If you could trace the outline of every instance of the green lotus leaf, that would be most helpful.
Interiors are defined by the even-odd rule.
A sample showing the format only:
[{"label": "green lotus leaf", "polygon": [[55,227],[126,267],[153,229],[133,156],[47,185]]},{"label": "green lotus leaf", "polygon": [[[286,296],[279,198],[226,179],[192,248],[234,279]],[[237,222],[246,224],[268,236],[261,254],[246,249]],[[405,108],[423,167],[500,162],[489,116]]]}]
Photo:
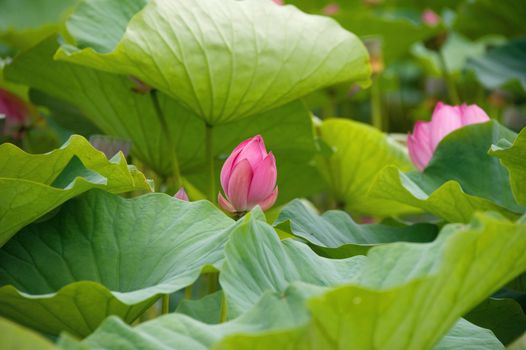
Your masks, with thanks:
[{"label": "green lotus leaf", "polygon": [[108,315],[117,315],[127,322],[131,322],[144,312],[161,294],[172,293],[193,283],[205,265],[217,265],[223,257],[223,249],[232,221],[207,201],[189,202],[180,201],[164,194],[151,194],[131,199],[126,199],[98,190],[94,190],[65,203],[58,214],[50,220],[28,226],[0,249],[0,315],[41,331],[51,334],[67,331],[76,335],[85,336],[92,332]]},{"label": "green lotus leaf", "polygon": [[[8,79],[25,84],[71,104],[79,109],[85,117],[91,121],[100,129],[107,134],[128,139],[133,142],[132,154],[157,172],[161,176],[171,175],[173,168],[169,145],[163,132],[161,124],[157,116],[150,96],[136,93],[131,89],[135,86],[128,77],[111,74],[63,62],[54,61],[52,57],[59,46],[54,35],[31,49],[17,56],[13,63],[5,68],[5,74]],[[170,134],[179,141],[181,133],[185,131],[191,136],[195,136],[195,124],[186,121],[194,119],[189,112],[182,108],[172,100],[161,94],[158,100],[164,112],[177,117],[179,122],[175,123],[175,118],[167,118]],[[182,158],[178,160],[183,167],[188,158]],[[184,147],[177,141],[176,146]],[[194,154],[186,152],[190,156]]]},{"label": "green lotus leaf", "polygon": [[325,256],[336,258],[348,257],[354,255],[364,255],[372,246],[399,241],[420,242],[430,242],[437,236],[437,227],[431,224],[417,224],[410,226],[403,225],[393,226],[382,224],[357,224],[345,211],[331,210],[319,215],[312,206],[307,205],[300,200],[293,200],[282,209],[273,226],[281,227],[288,222],[290,226],[290,233],[309,242],[315,250]]},{"label": "green lotus leaf", "polygon": [[75,4],[76,0],[4,0],[1,2],[2,10],[0,13],[0,42],[4,42],[18,49],[27,49],[34,45],[47,36],[59,29],[67,14]]},{"label": "green lotus leaf", "polygon": [[[232,233],[232,237],[225,248],[225,261],[221,269],[220,282],[225,293],[228,297],[228,314],[230,318],[241,314],[255,304],[267,290],[278,292],[284,291],[291,282],[301,281],[320,286],[329,286],[343,283],[351,280],[354,275],[359,272],[364,256],[358,256],[340,260],[329,259],[318,256],[303,243],[288,239],[281,243],[273,228],[264,221],[249,214],[237,226]],[[239,280],[249,275],[254,276],[243,281]],[[265,253],[265,249],[273,249],[271,254]],[[279,267],[280,271],[274,271]]]},{"label": "green lotus leaf", "polygon": [[12,144],[7,143],[0,145],[0,213],[0,246],[6,242],[21,228],[48,213],[66,201],[92,188],[100,188],[113,193],[120,193],[135,190],[144,190],[151,191],[150,186],[142,173],[132,166],[128,166],[121,153],[109,160],[100,152],[91,146],[87,140],[80,136],[74,135],[59,149],[48,153],[35,155],[26,153]]},{"label": "green lotus leaf", "polygon": [[475,58],[468,62],[467,68],[474,70],[478,78],[484,86],[490,89],[494,89],[517,82],[526,92],[526,39],[515,39],[503,45],[488,51],[484,56]]},{"label": "green lotus leaf", "polygon": [[[308,286],[290,286],[285,292],[279,294],[267,292],[253,308],[234,320],[223,324],[209,325],[180,314],[170,314],[142,324],[134,328],[130,327],[116,317],[110,317],[91,335],[81,342],[73,340],[64,334],[58,342],[65,350],[95,349],[110,349],[117,348],[125,350],[183,349],[194,350],[259,349],[263,350],[271,348],[276,350],[323,349],[332,350],[349,348],[343,344],[325,343],[318,338],[325,325],[313,323],[304,302],[313,291],[307,292]],[[490,350],[503,349],[503,347],[490,331],[477,327],[461,318],[433,350],[467,349],[472,350]]]},{"label": "green lotus leaf", "polygon": [[[254,212],[236,225],[225,250],[226,258],[220,277],[228,302],[247,308],[243,314],[234,320],[218,325],[205,324],[183,315],[171,314],[132,328],[115,318],[110,318],[93,334],[80,344],[99,349],[109,349],[120,346],[124,349],[149,348],[236,349],[441,349],[504,349],[490,331],[475,326],[459,317],[505,283],[526,269],[526,258],[523,253],[526,246],[525,223],[513,223],[495,214],[478,215],[469,225],[456,224],[445,227],[436,241],[424,244],[396,243],[372,248],[367,257],[356,257],[345,260],[329,260],[318,257],[301,244],[290,240],[280,241],[270,226],[266,224],[260,214]],[[337,270],[329,267],[338,261],[344,265],[354,262],[357,268],[349,275],[338,275]],[[321,270],[336,279],[342,277],[351,281],[336,283],[340,286],[325,286],[328,277],[317,278]],[[314,276],[301,275],[305,264],[314,272]]]},{"label": "green lotus leaf", "polygon": [[319,169],[337,200],[342,201],[348,211],[371,215],[386,216],[410,212],[414,213],[415,209],[392,200],[388,200],[371,198],[368,193],[378,173],[385,167],[389,165],[394,165],[404,170],[414,169],[404,148],[376,129],[365,124],[345,119],[330,119],[323,122],[319,129],[321,139],[333,149],[334,153],[319,160]]},{"label": "green lotus leaf", "polygon": [[[332,19],[304,14],[292,6],[280,7],[268,1],[207,0],[198,2],[190,0],[152,0],[130,20],[125,30],[121,25],[129,13],[122,14],[129,6],[115,6],[120,0],[103,2],[86,0],[75,12],[66,25],[80,47],[65,45],[57,53],[56,58],[111,72],[134,76],[176,99],[210,124],[220,124],[270,110],[323,87],[350,80],[367,86],[370,72],[367,51],[358,38],[343,29]],[[104,18],[120,18],[108,31]],[[105,12],[102,20],[91,14]],[[143,4],[144,0],[130,0],[126,3],[136,3]]]},{"label": "green lotus leaf", "polygon": [[526,188],[526,128],[521,131],[512,145],[506,140],[501,141],[508,147],[501,147],[497,144],[492,146],[489,153],[494,156],[500,159],[503,165],[508,169],[509,175],[509,179],[512,191],[518,203],[526,204],[526,193],[524,189]]},{"label": "green lotus leaf", "polygon": [[512,350],[525,350],[526,348],[526,333],[523,334],[523,335],[512,344],[505,349]]},{"label": "green lotus leaf", "polygon": [[221,301],[223,297],[223,291],[219,291],[208,295],[198,300],[186,299],[181,300],[176,309],[175,312],[187,315],[192,318],[208,324],[217,324],[221,322]]},{"label": "green lotus leaf", "polygon": [[[314,319],[311,323],[323,328],[318,331],[311,329],[309,333],[316,339],[318,348],[330,348],[336,344],[341,348],[374,349],[432,349],[461,316],[526,269],[526,256],[522,253],[526,247],[525,222],[513,223],[496,214],[477,214],[469,225],[455,224],[446,226],[434,242],[419,244],[402,242],[373,247],[366,257],[355,257],[344,260],[322,260],[301,244],[290,240],[280,241],[273,229],[262,221],[251,219],[236,228],[225,248],[225,259],[220,278],[230,310],[246,310],[269,290],[282,293],[293,280],[325,287],[325,292],[309,299],[308,305]],[[345,264],[346,275],[338,275],[338,269],[329,265]],[[310,275],[304,276],[302,269],[310,270]],[[326,287],[331,282],[340,286]]]},{"label": "green lotus leaf", "polygon": [[526,331],[526,316],[519,303],[513,299],[509,298],[488,298],[467,314],[464,318],[477,325],[492,330],[502,343],[506,345],[515,340]]},{"label": "green lotus leaf", "polygon": [[458,14],[453,23],[455,30],[473,39],[487,35],[494,34],[499,34],[511,37],[524,35],[526,29],[526,25],[523,20],[526,15],[526,6],[524,2],[520,0],[511,0],[500,3],[496,7],[494,2],[490,0],[474,0],[465,2],[459,8]]},{"label": "green lotus leaf", "polygon": [[421,208],[450,222],[468,222],[475,211],[497,210],[510,218],[517,218],[526,208],[518,204],[513,197],[506,169],[502,166],[497,158],[488,155],[488,148],[502,138],[511,142],[516,137],[514,133],[500,125],[496,121],[473,125],[459,129],[445,137],[438,146],[430,163],[423,173],[417,172],[404,173],[393,167],[386,168],[378,177],[376,182],[371,189],[371,196],[398,201],[405,204]]},{"label": "green lotus leaf", "polygon": [[32,331],[20,326],[15,323],[0,317],[0,337],[3,350],[32,350],[36,349],[47,350],[58,350],[59,348],[40,335]]},{"label": "green lotus leaf", "polygon": [[[23,83],[75,106],[104,133],[133,141],[131,153],[162,176],[169,177],[173,171],[174,164],[170,156],[170,148],[150,96],[132,92],[133,83],[129,78],[108,73],[66,62],[56,61],[51,59],[58,46],[55,38],[50,38],[35,47],[19,55],[6,69],[9,79]],[[297,196],[304,196],[320,190],[323,184],[315,167],[309,163],[316,152],[311,116],[307,108],[300,101],[294,101],[270,111],[234,122],[214,127],[212,132],[213,148],[218,174],[222,163],[239,142],[260,133],[266,141],[267,147],[276,155],[278,166],[278,184],[280,188],[279,202],[283,203]],[[182,175],[205,194],[209,183],[209,173],[205,159],[205,123],[175,101],[164,94],[159,94],[159,103],[169,127],[169,134],[173,136],[177,159]],[[69,122],[78,126],[79,119],[74,119]]]}]

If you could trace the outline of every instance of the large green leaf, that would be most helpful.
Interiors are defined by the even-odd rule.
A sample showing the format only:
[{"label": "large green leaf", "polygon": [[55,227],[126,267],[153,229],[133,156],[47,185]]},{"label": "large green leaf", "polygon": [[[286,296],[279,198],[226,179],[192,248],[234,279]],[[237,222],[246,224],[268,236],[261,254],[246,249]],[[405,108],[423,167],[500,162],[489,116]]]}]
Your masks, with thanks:
[{"label": "large green leaf", "polygon": [[186,299],[181,300],[176,309],[175,312],[187,315],[196,320],[209,324],[216,324],[221,323],[221,311],[223,294],[222,290],[208,295],[198,300]]},{"label": "large green leaf", "polygon": [[526,204],[526,155],[526,128],[521,131],[512,145],[506,140],[501,141],[508,147],[499,147],[499,145],[493,145],[489,153],[494,156],[500,159],[503,165],[508,169],[511,188],[518,203]]},{"label": "large green leaf", "polygon": [[0,5],[0,41],[6,42],[10,45],[20,49],[26,49],[32,46],[50,34],[59,30],[59,24],[63,22],[65,16],[78,0],[1,0]]},{"label": "large green leaf", "polygon": [[132,166],[128,166],[121,153],[109,160],[100,152],[94,148],[83,137],[74,135],[59,149],[49,153],[36,155],[29,154],[9,143],[0,145],[0,247],[13,235],[24,226],[41,217],[69,199],[93,188],[100,188],[113,193],[120,193],[135,190],[144,190],[151,191],[150,186],[143,175]]},{"label": "large green leaf", "polygon": [[[305,299],[308,294],[300,290],[302,286],[289,288],[281,295],[266,293],[256,306],[240,317],[230,322],[213,326],[204,324],[182,315],[172,314],[142,324],[132,329],[116,317],[108,318],[96,332],[80,342],[64,335],[59,342],[65,350],[95,349],[112,349],[133,350],[180,349],[197,350],[216,349],[274,349],[278,350],[321,349],[333,350],[346,349],[345,345],[318,343],[316,331],[321,331],[322,325],[309,323],[308,314],[304,306]],[[433,350],[465,349],[474,350],[494,350],[503,348],[496,338],[488,331],[461,319]]]},{"label": "large green leaf", "polygon": [[33,350],[37,349],[46,350],[58,350],[59,348],[55,346],[45,338],[32,331],[26,329],[6,319],[0,317],[0,339],[3,350]]},{"label": "large green leaf", "polygon": [[[20,55],[6,68],[8,77],[12,80],[21,82],[78,107],[84,115],[106,133],[131,140],[133,144],[132,153],[162,176],[169,176],[173,170],[173,163],[170,158],[170,149],[150,96],[132,92],[132,82],[126,77],[103,72],[66,62],[54,61],[52,56],[58,46],[54,38],[50,38],[34,48]],[[218,173],[222,162],[239,142],[260,133],[265,138],[268,149],[273,151],[277,159],[281,203],[297,196],[307,195],[321,188],[323,181],[316,181],[318,175],[313,165],[308,164],[316,151],[310,111],[300,102],[294,101],[276,109],[234,122],[214,127],[212,133],[213,147]],[[205,123],[166,95],[160,94],[159,100],[162,111],[167,118],[169,133],[173,138],[181,173],[205,193],[209,183],[204,143],[205,133]],[[69,122],[78,125],[78,119]]]},{"label": "large green leaf", "polygon": [[[324,348],[319,344],[337,344],[341,349],[352,347],[360,349],[428,349],[433,347],[454,323],[464,314],[493,292],[526,269],[526,256],[522,253],[526,247],[525,223],[512,223],[498,215],[477,215],[470,225],[450,225],[443,229],[437,240],[428,244],[396,243],[372,248],[365,258],[355,257],[340,262],[355,266],[351,274],[348,266],[347,282],[341,281],[342,286],[330,289],[309,300],[308,304],[314,319],[309,334],[316,334],[319,348]],[[258,295],[268,290],[283,292],[287,285],[295,279],[317,285],[327,284],[325,280],[315,278],[319,271],[330,271],[333,277],[337,270],[327,270],[330,259],[319,263],[320,259],[299,244],[292,241],[280,242],[277,236],[267,224],[252,218],[237,228],[233,233],[225,249],[225,263],[222,270],[221,281],[231,309],[243,309],[255,304]],[[311,276],[304,276],[297,273],[298,266],[309,266],[313,271]]]},{"label": "large green leaf", "polygon": [[[114,6],[111,1],[103,2],[86,0],[67,24],[73,36],[90,28],[78,41],[83,50],[66,44],[57,54],[57,58],[111,72],[135,76],[152,86],[177,99],[210,124],[220,124],[272,109],[325,86],[345,81],[367,84],[370,72],[367,52],[357,37],[343,29],[334,21],[328,18],[304,14],[292,6],[277,6],[269,1],[206,0],[197,2],[190,0],[152,0],[130,20],[126,30],[110,28],[119,32],[107,34],[106,21],[92,17],[92,13],[107,12],[106,18],[113,16],[124,18],[122,6]],[[114,42],[120,33],[124,33],[119,42]],[[128,0],[135,3],[143,0]]]},{"label": "large green leaf", "polygon": [[228,236],[227,227],[233,222],[207,201],[189,202],[180,201],[163,194],[151,194],[131,199],[126,199],[100,191],[91,191],[64,204],[57,215],[48,221],[28,226],[0,249],[0,315],[8,317],[33,328],[52,334],[65,330],[74,334],[84,336],[90,333],[110,314],[117,315],[130,323],[152,304],[160,294],[171,293],[193,283],[205,265],[218,264],[223,256],[223,247]]},{"label": "large green leaf", "polygon": [[[260,214],[254,212],[237,224],[226,247],[226,260],[221,276],[228,303],[246,307],[246,312],[238,318],[224,324],[214,325],[203,324],[186,316],[174,314],[162,317],[132,329],[115,318],[110,318],[92,335],[81,343],[93,348],[152,349],[162,347],[169,349],[350,349],[503,349],[502,344],[488,331],[474,326],[459,317],[509,280],[526,269],[526,256],[522,253],[526,247],[525,223],[512,223],[499,216],[489,214],[477,216],[470,225],[450,225],[443,230],[436,241],[427,244],[399,243],[372,248],[368,256],[339,261],[343,265],[356,264],[356,270],[346,276],[351,281],[337,287],[318,287],[327,283],[326,279],[317,280],[317,275],[321,270],[338,279],[338,270],[327,269],[337,262],[318,257],[300,243],[289,241],[280,241],[270,226],[263,222]],[[303,275],[303,270],[313,270],[313,276]]]},{"label": "large green leaf", "polygon": [[494,89],[515,82],[519,83],[522,89],[526,91],[526,39],[517,39],[511,41],[504,45],[491,50],[481,57],[474,58],[467,63],[467,68],[474,70],[478,78],[484,86],[490,89]]},{"label": "large green leaf", "polygon": [[372,189],[371,195],[380,198],[395,200],[408,205],[418,207],[452,222],[468,222],[475,211],[490,210],[498,211],[512,218],[517,218],[520,213],[524,212],[525,208],[516,203],[513,197],[506,169],[500,163],[498,159],[488,155],[488,148],[501,139],[511,141],[515,138],[515,134],[494,121],[487,123],[472,125],[457,130],[445,137],[438,146],[430,163],[423,173],[417,172],[404,173],[393,167],[385,169],[379,176]]},{"label": "large green leaf", "polygon": [[[132,81],[126,77],[101,72],[72,64],[54,61],[52,57],[58,47],[55,37],[50,37],[35,47],[19,55],[12,64],[6,67],[5,74],[8,79],[28,85],[72,104],[81,110],[84,114],[88,118],[103,131],[108,134],[129,139],[133,142],[132,153],[162,176],[170,175],[173,167],[170,157],[170,150],[149,95],[141,95],[132,91]],[[177,116],[180,120],[178,124],[180,128],[175,127],[175,120],[169,119],[170,133],[178,140],[180,134],[179,130],[187,132],[190,136],[194,134],[195,126],[187,125],[186,120],[192,118],[186,110],[180,107],[171,100],[162,95],[159,99],[165,113]],[[184,165],[185,157],[179,161]]]},{"label": "large green leaf", "polygon": [[[265,222],[254,218],[253,213],[246,216],[233,232],[230,240],[225,249],[225,261],[221,269],[220,282],[227,297],[230,318],[241,314],[257,302],[266,291],[271,290],[277,292],[283,292],[291,282],[301,281],[321,286],[329,286],[343,283],[350,280],[359,270],[364,257],[360,256],[339,260],[333,260],[324,258],[317,255],[304,244],[290,239],[281,244],[279,239],[272,227]],[[266,249],[273,249],[266,254]],[[247,279],[248,274],[252,276]]]},{"label": "large green leaf", "polygon": [[512,350],[525,350],[526,348],[526,333],[524,333],[521,337],[508,347],[505,349]]},{"label": "large green leaf", "polygon": [[410,226],[403,225],[393,226],[381,224],[369,224],[361,225],[356,223],[345,211],[331,210],[319,215],[312,206],[305,204],[300,200],[294,200],[285,206],[281,211],[278,218],[274,224],[281,228],[288,222],[292,234],[309,242],[316,251],[331,257],[345,257],[364,254],[372,247],[377,245],[399,241],[422,242],[432,241],[436,237],[437,227],[431,224],[417,224]]},{"label": "large green leaf", "polygon": [[507,298],[505,299],[489,298],[479,305],[465,316],[467,320],[487,329],[491,329],[503,344],[507,345],[516,339],[526,331],[526,316],[519,303],[512,299]]},{"label": "large green leaf", "polygon": [[393,215],[415,210],[405,205],[401,205],[391,200],[386,200],[370,198],[368,193],[379,171],[389,165],[394,165],[404,170],[414,169],[408,158],[404,148],[376,129],[361,123],[345,119],[330,119],[323,122],[319,129],[321,139],[333,149],[334,153],[319,160],[319,169],[330,187],[333,194],[339,201],[343,201],[347,210],[365,214],[384,216]]},{"label": "large green leaf", "polygon": [[497,4],[491,0],[474,0],[470,1],[465,1],[459,9],[457,17],[455,18],[454,27],[456,30],[472,38],[477,38],[486,35],[499,34],[509,36],[518,36],[523,35],[526,31],[526,24],[523,19],[526,15],[526,3],[521,0],[509,0],[500,2]]}]

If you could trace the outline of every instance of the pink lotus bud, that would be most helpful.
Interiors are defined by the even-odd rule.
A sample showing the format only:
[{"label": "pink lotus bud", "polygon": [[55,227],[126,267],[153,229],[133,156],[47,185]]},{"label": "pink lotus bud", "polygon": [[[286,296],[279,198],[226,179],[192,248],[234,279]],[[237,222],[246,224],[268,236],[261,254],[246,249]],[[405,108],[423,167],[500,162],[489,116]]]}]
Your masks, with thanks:
[{"label": "pink lotus bud", "polygon": [[421,16],[421,20],[426,24],[430,26],[434,26],[438,24],[441,20],[439,15],[437,13],[430,9],[425,9],[427,10],[424,10]]},{"label": "pink lotus bud", "polygon": [[28,126],[31,120],[31,111],[30,106],[21,99],[8,91],[0,89],[0,119],[5,119],[4,130],[4,134],[12,137],[15,139],[19,139],[22,135],[24,127]]},{"label": "pink lotus bud", "polygon": [[340,7],[339,4],[335,3],[330,3],[323,8],[322,12],[324,15],[331,16],[335,15],[340,11]]},{"label": "pink lotus bud", "polygon": [[420,121],[416,122],[413,133],[409,134],[407,142],[410,158],[418,169],[422,171],[427,165],[431,159],[436,148],[440,141],[451,132],[466,125],[486,122],[490,120],[488,116],[481,108],[476,105],[469,105],[454,106],[446,105],[441,102],[438,102],[433,112],[431,122],[426,122]]},{"label": "pink lotus bud", "polygon": [[220,193],[218,195],[218,202],[224,210],[235,213],[239,213],[249,211],[258,204],[263,210],[269,209],[275,202],[278,194],[278,188],[276,185],[277,171],[275,158],[271,151],[268,155],[263,140],[260,134],[254,137],[244,141],[238,145],[227,159],[222,167],[220,179],[226,198]]},{"label": "pink lotus bud", "polygon": [[176,194],[173,196],[176,198],[183,201],[189,201],[189,198],[187,194],[184,189],[184,187],[180,187],[180,188]]},{"label": "pink lotus bud", "polygon": [[284,0],[272,0],[273,2],[279,5],[284,5]]}]

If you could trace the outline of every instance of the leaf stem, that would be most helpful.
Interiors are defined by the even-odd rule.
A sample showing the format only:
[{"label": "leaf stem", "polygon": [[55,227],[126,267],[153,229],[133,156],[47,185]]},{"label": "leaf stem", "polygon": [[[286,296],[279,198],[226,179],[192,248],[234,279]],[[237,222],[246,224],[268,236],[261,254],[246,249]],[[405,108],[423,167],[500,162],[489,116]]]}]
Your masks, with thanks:
[{"label": "leaf stem", "polygon": [[209,177],[208,198],[210,202],[215,203],[216,196],[215,181],[215,167],[213,149],[213,126],[207,123],[206,125],[205,140],[205,155],[207,163],[208,163]]},{"label": "leaf stem", "polygon": [[220,313],[220,323],[224,323],[227,319],[227,312],[228,312],[226,299],[224,291],[224,289],[221,296]]},{"label": "leaf stem", "polygon": [[181,177],[179,163],[177,155],[174,141],[170,134],[167,121],[159,102],[158,94],[157,90],[153,89],[150,92],[151,101],[156,113],[160,123],[162,131],[167,141],[170,151],[169,155],[171,160],[172,165],[171,174],[172,180],[176,191],[181,185]]},{"label": "leaf stem", "polygon": [[162,297],[162,314],[168,314],[169,312],[170,298],[170,294],[164,294]]},{"label": "leaf stem", "polygon": [[192,285],[190,285],[185,288],[184,296],[185,294],[185,299],[190,300],[192,299]]},{"label": "leaf stem", "polygon": [[379,75],[375,74],[372,79],[371,94],[371,115],[372,125],[379,130],[383,130],[387,128],[387,125],[385,125],[383,116],[382,105],[380,84]]},{"label": "leaf stem", "polygon": [[211,294],[217,291],[218,289],[218,273],[216,272],[210,272],[208,275],[208,294]]},{"label": "leaf stem", "polygon": [[459,95],[454,82],[452,78],[446,62],[443,51],[441,49],[437,51],[442,71],[443,77],[447,85],[448,92],[451,103],[455,105],[460,105],[460,100]]}]

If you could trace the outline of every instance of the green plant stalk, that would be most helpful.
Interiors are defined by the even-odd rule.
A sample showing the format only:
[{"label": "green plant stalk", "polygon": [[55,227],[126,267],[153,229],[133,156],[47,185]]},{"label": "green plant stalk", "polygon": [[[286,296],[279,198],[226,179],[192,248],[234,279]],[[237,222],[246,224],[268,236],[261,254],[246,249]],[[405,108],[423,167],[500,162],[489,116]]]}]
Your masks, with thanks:
[{"label": "green plant stalk", "polygon": [[372,78],[371,93],[371,117],[372,125],[376,128],[380,130],[384,130],[385,125],[384,124],[382,109],[381,91],[379,81],[379,76],[377,75]]},{"label": "green plant stalk", "polygon": [[162,297],[162,308],[161,313],[164,314],[168,314],[169,312],[170,299],[170,295],[168,294],[164,294]]},{"label": "green plant stalk", "polygon": [[190,300],[192,299],[192,285],[190,285],[185,288],[184,296],[185,294],[185,299]]},{"label": "green plant stalk", "polygon": [[215,181],[215,167],[213,151],[213,126],[206,123],[205,142],[205,153],[206,161],[208,164],[209,175],[209,179],[208,198],[210,202],[215,203],[216,196]]},{"label": "green plant stalk", "polygon": [[455,84],[452,78],[446,62],[445,57],[442,50],[438,50],[438,56],[440,63],[443,76],[447,86],[450,102],[455,105],[460,105],[460,100],[459,95]]},{"label": "green plant stalk", "polygon": [[228,313],[226,298],[223,290],[221,297],[220,312],[220,323],[222,323],[226,322],[227,318],[227,311]]},{"label": "green plant stalk", "polygon": [[171,179],[176,191],[182,184],[181,180],[180,169],[178,159],[175,148],[175,144],[173,139],[170,134],[167,121],[165,116],[160,106],[157,90],[153,89],[150,93],[151,100],[155,110],[160,123],[162,131],[168,143],[168,147],[170,148],[170,154],[169,154],[172,164]]},{"label": "green plant stalk", "polygon": [[216,272],[210,272],[208,275],[208,294],[211,294],[217,291],[219,286],[218,285],[218,273]]}]

